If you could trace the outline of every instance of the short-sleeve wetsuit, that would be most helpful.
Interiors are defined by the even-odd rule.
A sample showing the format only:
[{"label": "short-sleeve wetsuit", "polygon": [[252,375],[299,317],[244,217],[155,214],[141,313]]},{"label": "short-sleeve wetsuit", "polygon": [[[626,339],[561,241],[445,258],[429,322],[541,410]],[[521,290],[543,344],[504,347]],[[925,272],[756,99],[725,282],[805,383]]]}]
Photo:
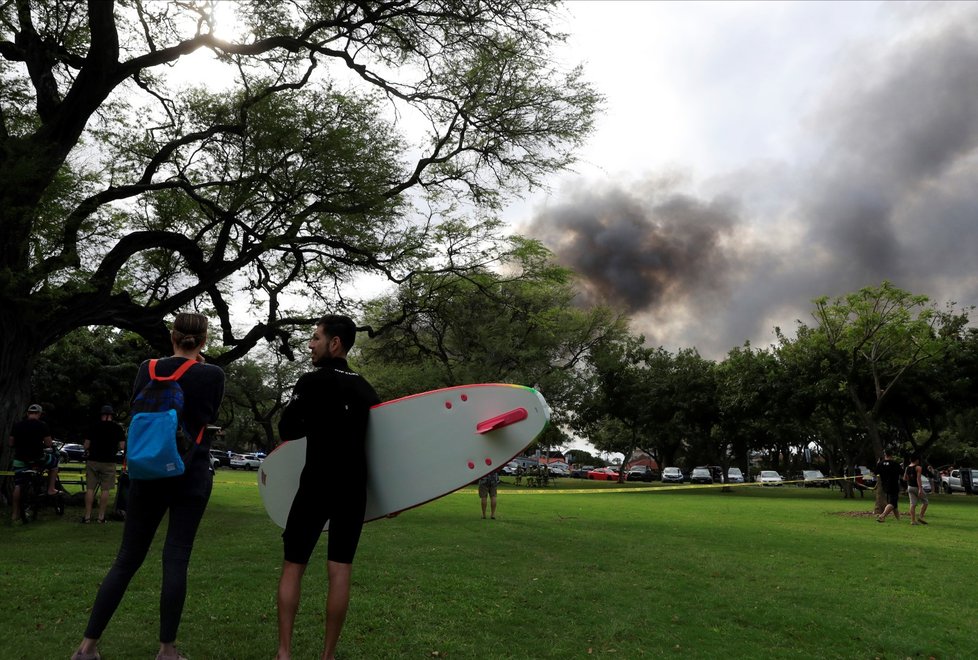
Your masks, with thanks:
[{"label": "short-sleeve wetsuit", "polygon": [[321,363],[316,371],[305,374],[296,383],[290,402],[284,410],[279,424],[280,436],[287,441],[307,437],[306,461],[283,535],[285,561],[306,565],[325,525],[329,520],[328,560],[341,563],[352,563],[360,537],[365,509],[367,472],[365,443],[369,410],[380,401],[372,386],[360,375],[351,371],[345,359],[331,357]]}]

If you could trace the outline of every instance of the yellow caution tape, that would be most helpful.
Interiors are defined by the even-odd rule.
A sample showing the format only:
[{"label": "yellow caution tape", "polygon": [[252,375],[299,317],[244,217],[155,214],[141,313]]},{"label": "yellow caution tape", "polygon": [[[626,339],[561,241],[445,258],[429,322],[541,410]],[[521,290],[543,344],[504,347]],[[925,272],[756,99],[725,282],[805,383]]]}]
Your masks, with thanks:
[{"label": "yellow caution tape", "polygon": [[[774,487],[786,484],[804,484],[807,480],[789,480],[775,483],[767,483],[753,482],[718,484],[686,484],[670,486],[645,486],[609,488],[567,489],[549,489],[545,487],[515,490],[504,490],[505,494],[523,495],[544,494],[586,494],[668,492],[680,490],[707,489],[742,487]],[[818,481],[834,481],[851,480],[851,477],[824,477]],[[874,490],[875,487],[863,485],[861,487],[867,490]],[[455,491],[459,493],[467,491]]]}]

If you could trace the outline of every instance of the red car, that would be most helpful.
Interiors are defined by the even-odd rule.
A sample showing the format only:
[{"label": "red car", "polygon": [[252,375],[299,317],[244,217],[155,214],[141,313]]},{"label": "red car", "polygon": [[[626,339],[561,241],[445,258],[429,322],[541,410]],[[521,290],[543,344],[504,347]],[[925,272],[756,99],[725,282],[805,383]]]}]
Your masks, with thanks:
[{"label": "red car", "polygon": [[587,478],[591,480],[600,480],[617,481],[619,478],[619,473],[613,469],[605,467],[606,468],[599,468],[592,470],[587,473]]}]

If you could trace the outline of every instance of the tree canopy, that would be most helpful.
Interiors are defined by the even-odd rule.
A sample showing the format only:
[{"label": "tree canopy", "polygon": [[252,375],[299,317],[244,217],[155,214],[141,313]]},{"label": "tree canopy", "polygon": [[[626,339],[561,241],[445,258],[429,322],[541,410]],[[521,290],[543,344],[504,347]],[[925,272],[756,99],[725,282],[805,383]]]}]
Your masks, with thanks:
[{"label": "tree canopy", "polygon": [[[588,133],[600,98],[577,69],[554,66],[549,52],[564,36],[551,28],[555,2],[534,0],[498,3],[428,0],[382,3],[299,0],[276,3],[243,0],[235,5],[240,30],[222,30],[217,21],[218,2],[16,0],[0,4],[0,414],[4,428],[25,406],[31,370],[40,351],[79,326],[109,325],[133,331],[166,350],[165,316],[188,306],[213,311],[221,329],[212,333],[227,348],[217,359],[229,364],[266,338],[287,352],[289,328],[310,317],[308,300],[319,312],[346,307],[343,286],[366,272],[404,283],[416,273],[484,268],[500,257],[499,226],[491,215],[509,192],[538,184],[546,173],[571,163],[573,150]],[[208,53],[223,72],[195,85],[180,81],[188,56]],[[251,303],[251,318],[239,309]]]}]

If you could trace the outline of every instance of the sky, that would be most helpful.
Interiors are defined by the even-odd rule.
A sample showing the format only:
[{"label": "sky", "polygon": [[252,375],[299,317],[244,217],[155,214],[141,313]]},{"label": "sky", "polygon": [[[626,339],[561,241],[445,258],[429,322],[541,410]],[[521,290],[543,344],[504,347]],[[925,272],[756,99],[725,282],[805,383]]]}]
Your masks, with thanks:
[{"label": "sky", "polygon": [[502,214],[516,231],[542,240],[561,262],[581,274],[582,301],[611,301],[629,313],[634,331],[671,350],[692,346],[714,360],[747,341],[761,347],[773,344],[775,325],[792,335],[798,320],[811,324],[811,300],[820,295],[836,296],[887,280],[942,305],[950,300],[962,306],[978,303],[978,102],[978,3],[570,2],[566,9],[567,44],[557,59],[568,65],[583,61],[587,77],[607,97],[598,122],[573,171],[552,176],[547,187],[512,202]]}]

